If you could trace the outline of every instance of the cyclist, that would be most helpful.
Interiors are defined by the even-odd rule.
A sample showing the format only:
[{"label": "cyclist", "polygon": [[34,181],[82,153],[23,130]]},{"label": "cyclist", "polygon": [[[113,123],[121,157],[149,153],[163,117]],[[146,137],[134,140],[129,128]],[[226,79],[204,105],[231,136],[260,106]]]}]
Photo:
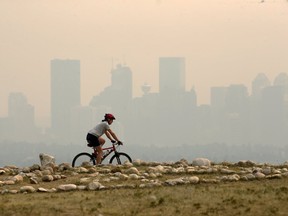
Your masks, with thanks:
[{"label": "cyclist", "polygon": [[115,133],[110,129],[110,126],[115,118],[112,114],[108,113],[106,114],[105,114],[104,118],[101,123],[98,124],[90,130],[89,131],[86,137],[87,143],[88,141],[88,146],[92,147],[96,147],[97,154],[97,158],[96,159],[98,165],[99,163],[100,165],[103,154],[102,147],[105,143],[105,139],[101,137],[104,133],[106,135],[108,139],[110,139],[112,143],[115,143],[116,141],[121,145],[122,143],[117,137]]}]

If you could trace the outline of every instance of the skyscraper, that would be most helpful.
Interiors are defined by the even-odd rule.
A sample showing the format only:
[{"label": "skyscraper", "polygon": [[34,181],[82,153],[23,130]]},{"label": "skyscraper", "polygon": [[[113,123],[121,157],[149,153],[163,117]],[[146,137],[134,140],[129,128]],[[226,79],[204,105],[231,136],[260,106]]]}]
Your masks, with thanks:
[{"label": "skyscraper", "polygon": [[63,139],[69,135],[70,131],[70,113],[72,108],[80,105],[80,60],[63,60],[55,59],[51,61],[51,129],[53,134],[56,135],[56,139],[63,141]]},{"label": "skyscraper", "polygon": [[161,57],[159,60],[159,90],[160,94],[166,93],[177,92],[184,92],[185,90],[185,58],[181,57]]},{"label": "skyscraper", "polygon": [[34,107],[28,103],[26,96],[22,93],[18,92],[12,92],[14,93],[10,93],[8,101],[8,117],[11,123],[12,130],[11,136],[11,140],[22,141],[29,141],[33,140],[33,137],[35,137],[35,133],[34,114]]}]

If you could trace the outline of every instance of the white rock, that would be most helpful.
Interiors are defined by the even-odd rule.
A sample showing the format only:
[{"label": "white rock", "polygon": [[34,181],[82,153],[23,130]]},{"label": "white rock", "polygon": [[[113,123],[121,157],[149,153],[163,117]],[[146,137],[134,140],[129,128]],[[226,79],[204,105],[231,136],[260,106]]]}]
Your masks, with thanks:
[{"label": "white rock", "polygon": [[161,165],[159,165],[154,168],[159,172],[164,173],[165,172],[165,168]]},{"label": "white rock", "polygon": [[102,184],[96,181],[92,181],[94,182],[89,183],[87,187],[88,190],[95,190],[99,189],[103,187],[104,186],[100,185]]},{"label": "white rock", "polygon": [[4,180],[4,185],[14,185],[15,183],[15,181],[11,180],[6,180],[5,182]]},{"label": "white rock", "polygon": [[140,159],[137,159],[133,161],[133,164],[136,166],[140,166],[142,162]]},{"label": "white rock", "polygon": [[246,175],[247,180],[254,180],[256,177],[251,173]]},{"label": "white rock", "polygon": [[257,179],[264,179],[266,177],[264,173],[259,172],[255,172],[257,173],[254,173],[254,175],[256,178]]},{"label": "white rock", "polygon": [[81,178],[80,181],[81,184],[85,184],[89,183],[91,179],[89,178]]},{"label": "white rock", "polygon": [[15,182],[15,183],[22,182],[23,182],[23,177],[21,175],[17,175],[15,176],[10,180],[16,181]]},{"label": "white rock", "polygon": [[271,167],[266,167],[262,168],[262,173],[266,175],[270,175],[272,172],[272,171]]},{"label": "white rock", "polygon": [[80,167],[79,173],[88,173],[89,172],[88,169],[87,169],[84,167]]},{"label": "white rock", "polygon": [[74,184],[62,184],[64,185],[59,185],[57,189],[61,191],[67,191],[76,190],[77,188],[78,187]]},{"label": "white rock", "polygon": [[124,174],[121,173],[118,177],[122,180],[127,180],[129,178],[128,175]]},{"label": "white rock", "polygon": [[139,175],[140,174],[137,168],[136,167],[132,167],[125,171],[126,174],[135,174]]},{"label": "white rock", "polygon": [[41,166],[45,166],[49,164],[50,163],[54,163],[55,165],[55,158],[52,156],[44,153],[40,153],[39,155]]},{"label": "white rock", "polygon": [[36,190],[39,192],[48,192],[48,190],[44,188],[41,187]]},{"label": "white rock", "polygon": [[127,161],[125,161],[124,164],[125,167],[133,167],[133,164],[131,162]]},{"label": "white rock", "polygon": [[192,177],[188,177],[188,181],[193,184],[197,184],[199,181],[199,177],[195,176],[190,176]]},{"label": "white rock", "polygon": [[193,160],[192,163],[193,166],[211,166],[211,164],[210,160],[209,160],[205,158],[197,158]]},{"label": "white rock", "polygon": [[136,174],[130,174],[129,177],[129,179],[134,180],[140,179],[138,178],[140,177]]},{"label": "white rock", "polygon": [[36,191],[34,187],[30,186],[23,186],[20,188],[20,192],[21,192],[24,193],[22,192],[32,193]]},{"label": "white rock", "polygon": [[178,178],[176,179],[169,179],[165,181],[165,184],[173,186],[175,185],[184,184],[185,183],[182,178]]}]

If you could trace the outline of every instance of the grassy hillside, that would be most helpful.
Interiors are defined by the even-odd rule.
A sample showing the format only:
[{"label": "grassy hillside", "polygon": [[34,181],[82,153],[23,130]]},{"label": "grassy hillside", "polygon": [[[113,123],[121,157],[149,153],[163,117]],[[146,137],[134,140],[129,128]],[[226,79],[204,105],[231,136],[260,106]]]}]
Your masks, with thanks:
[{"label": "grassy hillside", "polygon": [[[193,166],[184,160],[171,164],[142,162],[117,166],[80,167],[74,168],[66,164],[35,168],[38,166],[24,168],[10,167],[0,168],[0,216],[17,215],[110,215],[214,215],[287,215],[288,209],[288,188],[287,167],[264,164],[244,163],[231,164],[227,163],[215,164],[208,166]],[[23,186],[32,186],[36,191],[24,190]],[[47,181],[46,175],[51,175],[54,179]],[[60,187],[60,185],[74,185],[70,188]]]}]

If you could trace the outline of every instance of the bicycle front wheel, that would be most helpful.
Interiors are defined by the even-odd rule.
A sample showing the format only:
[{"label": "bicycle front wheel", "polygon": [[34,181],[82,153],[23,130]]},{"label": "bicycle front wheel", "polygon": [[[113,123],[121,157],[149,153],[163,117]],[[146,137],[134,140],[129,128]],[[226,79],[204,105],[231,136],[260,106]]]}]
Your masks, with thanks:
[{"label": "bicycle front wheel", "polygon": [[119,152],[116,152],[112,157],[109,162],[111,164],[122,164],[126,161],[128,161],[132,163],[132,160],[128,154]]},{"label": "bicycle front wheel", "polygon": [[79,153],[79,154],[75,156],[72,162],[72,167],[76,167],[81,166],[86,167],[84,166],[89,166],[93,165],[92,166],[96,164],[95,158],[90,154],[85,152],[81,153]]}]

